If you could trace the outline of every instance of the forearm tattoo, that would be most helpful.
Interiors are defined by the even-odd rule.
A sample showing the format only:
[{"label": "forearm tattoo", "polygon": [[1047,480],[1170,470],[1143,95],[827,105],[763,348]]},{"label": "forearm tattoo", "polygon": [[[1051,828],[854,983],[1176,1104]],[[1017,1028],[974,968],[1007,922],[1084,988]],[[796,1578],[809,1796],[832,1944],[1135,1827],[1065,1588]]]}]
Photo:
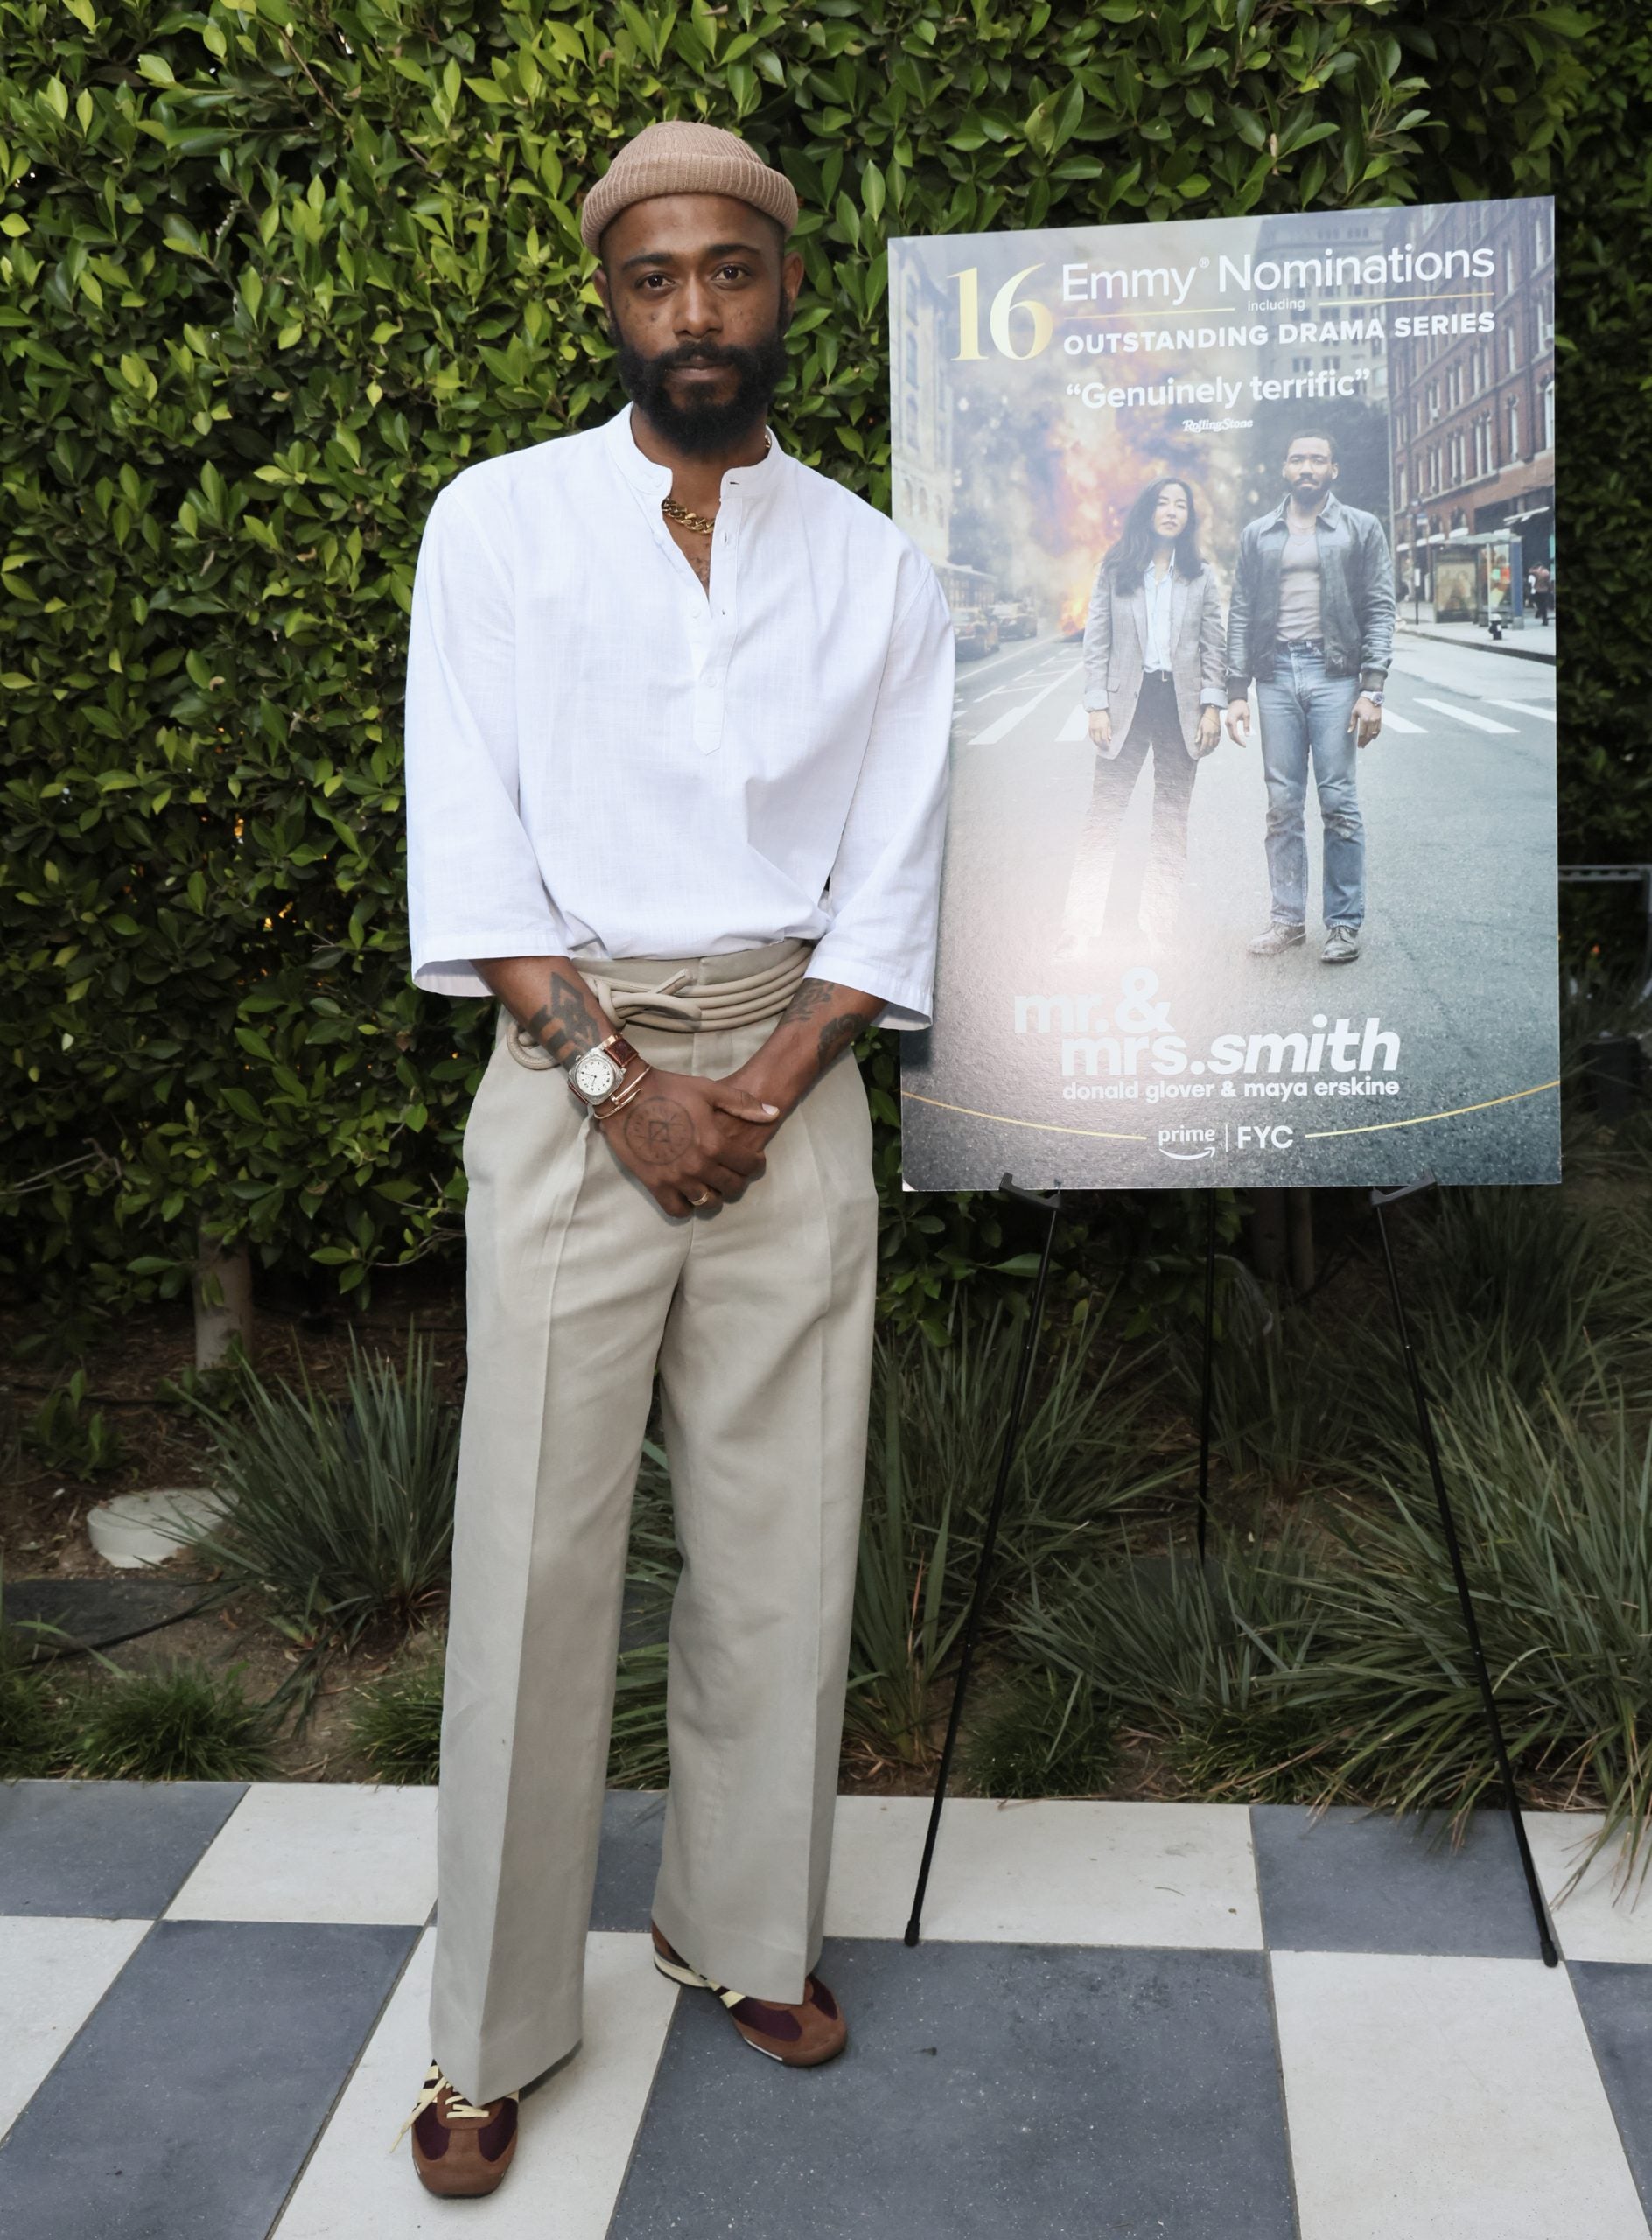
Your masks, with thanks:
[{"label": "forearm tattoo", "polygon": [[583,980],[571,980],[552,970],[546,1002],[524,1024],[531,1038],[542,1045],[560,1065],[601,1042],[609,1030],[602,1013],[595,1007]]},{"label": "forearm tattoo", "polygon": [[822,1072],[856,1036],[867,1022],[859,1012],[849,1012],[829,1016],[837,998],[836,984],[815,978],[804,978],[777,1024],[780,1028],[792,1024],[817,1026],[816,1054],[817,1070]]},{"label": "forearm tattoo", "polygon": [[822,1072],[846,1046],[851,1043],[866,1022],[862,1015],[857,1012],[845,1012],[828,1020],[820,1029],[817,1043],[817,1060],[819,1070]]}]

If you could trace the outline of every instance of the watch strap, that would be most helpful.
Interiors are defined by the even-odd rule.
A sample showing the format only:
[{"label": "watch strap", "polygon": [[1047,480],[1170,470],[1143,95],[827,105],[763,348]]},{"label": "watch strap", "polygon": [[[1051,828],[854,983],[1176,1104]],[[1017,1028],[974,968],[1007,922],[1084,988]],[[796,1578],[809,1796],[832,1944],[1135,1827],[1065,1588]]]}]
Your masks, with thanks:
[{"label": "watch strap", "polygon": [[593,1049],[606,1054],[619,1068],[622,1076],[631,1065],[639,1061],[640,1054],[620,1030],[616,1030],[587,1049],[576,1051],[563,1061],[564,1069],[571,1079],[575,1070],[583,1059]]}]

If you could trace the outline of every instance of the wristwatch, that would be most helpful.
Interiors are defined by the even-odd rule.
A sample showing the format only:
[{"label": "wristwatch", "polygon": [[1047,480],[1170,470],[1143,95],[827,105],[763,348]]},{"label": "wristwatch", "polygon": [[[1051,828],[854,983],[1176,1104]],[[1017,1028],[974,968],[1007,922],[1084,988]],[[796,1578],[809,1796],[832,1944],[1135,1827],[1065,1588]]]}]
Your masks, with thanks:
[{"label": "wristwatch", "polygon": [[1363,696],[1378,705],[1383,704],[1384,694],[1382,689],[1364,690]]},{"label": "wristwatch", "polygon": [[627,1068],[638,1060],[639,1054],[618,1031],[574,1059],[565,1068],[574,1092],[590,1107],[603,1102],[619,1088]]}]

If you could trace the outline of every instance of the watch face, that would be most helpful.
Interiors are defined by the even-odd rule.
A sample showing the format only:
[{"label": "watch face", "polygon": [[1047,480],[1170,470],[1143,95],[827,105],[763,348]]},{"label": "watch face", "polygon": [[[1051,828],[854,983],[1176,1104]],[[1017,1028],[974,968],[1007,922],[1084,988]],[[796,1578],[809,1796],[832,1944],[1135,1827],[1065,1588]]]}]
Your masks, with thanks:
[{"label": "watch face", "polygon": [[573,1084],[583,1097],[589,1102],[601,1102],[617,1088],[622,1077],[622,1071],[604,1051],[594,1049],[585,1052],[572,1069]]}]

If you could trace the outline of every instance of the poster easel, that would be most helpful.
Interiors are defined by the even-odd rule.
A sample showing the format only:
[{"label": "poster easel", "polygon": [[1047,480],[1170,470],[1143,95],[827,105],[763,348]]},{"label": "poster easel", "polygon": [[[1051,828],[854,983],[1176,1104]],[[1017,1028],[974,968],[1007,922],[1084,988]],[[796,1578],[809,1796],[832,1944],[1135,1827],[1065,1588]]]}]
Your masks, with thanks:
[{"label": "poster easel", "polygon": [[[1545,1965],[1555,1968],[1559,1957],[1530,1843],[1445,1478],[1385,1216],[1387,1208],[1437,1185],[1431,1172],[1411,1184],[1369,1194],[1418,1425],[1454,1580],[1472,1663]],[[922,1909],[990,1574],[998,1533],[1015,1458],[1045,1301],[1061,1192],[1059,1184],[1048,1195],[1021,1189],[1006,1172],[999,1186],[1004,1194],[1046,1213],[1046,1227],[970,1609],[917,1882],[903,1941],[911,1948],[920,1942]],[[1214,1192],[1207,1193],[1196,1525],[1197,1549],[1202,1573],[1208,1549],[1214,1360],[1216,1223]]]}]

